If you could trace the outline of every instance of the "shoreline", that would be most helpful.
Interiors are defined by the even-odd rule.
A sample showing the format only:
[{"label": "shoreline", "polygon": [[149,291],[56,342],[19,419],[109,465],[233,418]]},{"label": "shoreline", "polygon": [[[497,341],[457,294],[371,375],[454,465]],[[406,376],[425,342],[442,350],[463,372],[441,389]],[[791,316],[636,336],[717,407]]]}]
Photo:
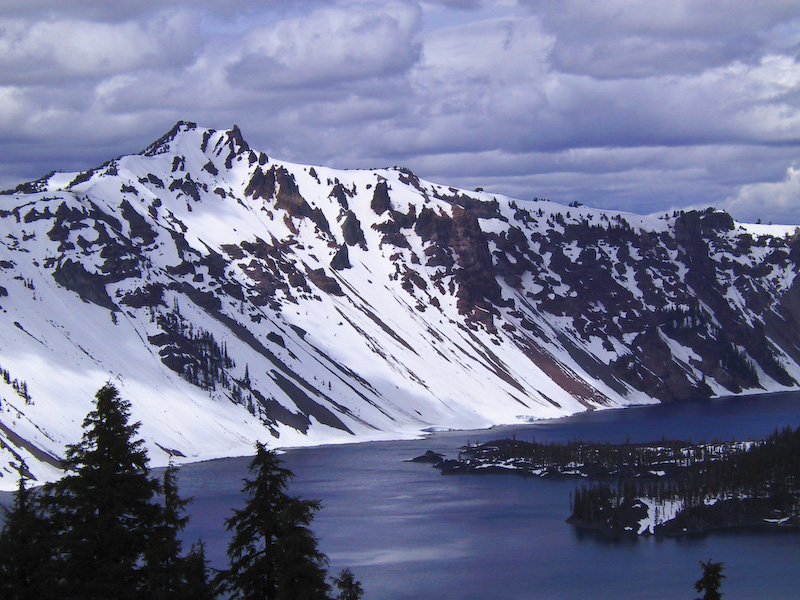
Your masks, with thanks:
[{"label": "shoreline", "polygon": [[[414,431],[380,432],[384,434],[364,439],[348,439],[343,437],[337,440],[328,440],[297,445],[273,445],[277,440],[271,438],[265,442],[266,446],[282,454],[298,450],[369,444],[418,441],[438,436],[457,435],[473,435],[477,437],[498,430],[506,429],[510,430],[552,425],[572,420],[579,420],[598,414],[636,409],[664,409],[676,403],[655,402],[611,407],[599,407],[556,417],[536,419],[524,422],[490,424],[482,428],[465,428],[438,426],[433,425]],[[689,400],[678,403],[682,405],[689,404],[708,406],[721,402],[761,398],[786,394],[797,394],[800,401],[800,387],[771,391],[750,391],[739,394],[712,397],[704,400]],[[177,467],[210,462],[251,457],[250,453],[235,452],[231,454],[197,457],[172,457]],[[150,457],[150,470],[159,472],[166,468],[169,461],[155,461]],[[5,490],[4,481],[0,478],[0,496],[14,492],[17,484],[16,480]],[[37,487],[47,482],[43,482],[31,487]],[[259,440],[253,439],[252,445]],[[155,448],[161,448],[154,443]]]},{"label": "shoreline", "polygon": [[[481,435],[500,429],[522,429],[534,426],[557,424],[572,419],[581,419],[594,414],[641,409],[650,409],[672,406],[659,401],[653,403],[635,404],[613,407],[604,407],[572,413],[559,417],[537,419],[529,422],[501,423],[492,424],[482,428],[464,428],[431,426],[406,434],[397,431],[397,436],[392,435],[367,439],[357,440],[326,441],[321,443],[285,446],[266,444],[268,448],[275,450],[281,455],[297,450],[316,449],[369,444],[418,441],[440,436],[455,435]],[[753,398],[763,398],[785,394],[797,394],[800,406],[800,387],[791,389],[720,396],[715,396],[705,400],[688,400],[679,404],[711,405],[718,402],[742,400]],[[254,454],[237,454],[204,458],[193,460],[179,461],[178,466],[230,459],[247,458]],[[165,466],[151,467],[151,470],[164,469]]]}]

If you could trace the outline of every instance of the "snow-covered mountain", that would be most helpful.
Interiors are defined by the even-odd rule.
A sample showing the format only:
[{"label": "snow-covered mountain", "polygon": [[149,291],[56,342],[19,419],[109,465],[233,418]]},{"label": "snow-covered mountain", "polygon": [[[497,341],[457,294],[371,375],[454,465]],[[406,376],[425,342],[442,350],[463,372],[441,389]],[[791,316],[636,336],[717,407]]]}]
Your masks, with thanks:
[{"label": "snow-covered mountain", "polygon": [[408,170],[343,171],[285,163],[249,148],[238,128],[218,132],[182,122],[139,155],[121,157],[85,173],[54,173],[0,197],[0,488],[11,489],[17,481],[12,465],[22,458],[37,479],[54,479],[65,444],[77,442],[95,391],[110,379],[131,402],[153,464],[250,453],[254,439],[285,446],[409,436],[431,427],[466,428],[560,416],[582,410],[746,391],[786,389],[800,382],[800,237],[790,228],[739,226],[726,214],[714,210],[646,217],[454,189],[420,180]]}]

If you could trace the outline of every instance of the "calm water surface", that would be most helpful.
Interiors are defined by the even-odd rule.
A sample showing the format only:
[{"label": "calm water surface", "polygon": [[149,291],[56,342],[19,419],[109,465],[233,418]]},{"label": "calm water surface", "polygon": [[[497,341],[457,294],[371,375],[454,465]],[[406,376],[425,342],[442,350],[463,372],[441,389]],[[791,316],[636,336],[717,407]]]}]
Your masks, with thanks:
[{"label": "calm water surface", "polygon": [[[800,392],[697,403],[597,412],[558,420],[478,432],[450,432],[415,441],[375,443],[292,450],[283,457],[296,476],[290,492],[322,501],[323,507],[313,522],[323,551],[328,555],[332,574],[349,566],[364,586],[368,600],[517,600],[595,598],[634,599],[696,599],[693,583],[700,575],[698,561],[711,559],[725,563],[724,599],[800,599],[800,532],[765,530],[725,532],[680,539],[641,538],[634,541],[611,542],[563,523],[569,512],[569,494],[576,482],[529,479],[510,475],[468,475],[444,477],[428,465],[402,462],[431,449],[454,457],[463,444],[514,435],[519,439],[555,440],[650,441],[664,438],[700,440],[759,438],[781,426],[800,427]],[[227,538],[223,523],[232,508],[243,505],[239,490],[250,459],[231,459],[184,466],[180,472],[181,494],[194,496],[186,541],[203,537],[214,565],[224,567]]]}]

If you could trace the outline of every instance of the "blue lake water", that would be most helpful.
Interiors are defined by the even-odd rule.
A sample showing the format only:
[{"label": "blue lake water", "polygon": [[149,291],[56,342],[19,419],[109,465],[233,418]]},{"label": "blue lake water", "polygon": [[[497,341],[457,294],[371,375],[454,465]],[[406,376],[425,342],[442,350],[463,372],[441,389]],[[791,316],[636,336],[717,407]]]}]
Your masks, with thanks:
[{"label": "blue lake water", "polygon": [[[577,482],[532,479],[508,475],[443,476],[429,465],[403,462],[430,449],[454,457],[463,444],[516,435],[517,439],[564,440],[650,441],[664,438],[700,440],[761,438],[782,426],[800,427],[800,393],[788,393],[598,412],[563,419],[487,431],[439,433],[423,440],[361,444],[292,450],[283,459],[296,476],[290,492],[322,501],[323,508],[313,520],[322,551],[328,555],[332,574],[348,566],[364,586],[368,600],[517,600],[593,598],[628,600],[697,598],[693,586],[701,572],[697,561],[711,559],[725,563],[724,598],[728,600],[800,598],[800,532],[775,530],[727,531],[680,539],[643,538],[616,542],[568,526],[569,494]],[[213,566],[224,567],[227,536],[222,521],[244,502],[239,492],[250,459],[242,458],[187,465],[180,472],[181,494],[194,496],[186,541],[203,537]]]}]

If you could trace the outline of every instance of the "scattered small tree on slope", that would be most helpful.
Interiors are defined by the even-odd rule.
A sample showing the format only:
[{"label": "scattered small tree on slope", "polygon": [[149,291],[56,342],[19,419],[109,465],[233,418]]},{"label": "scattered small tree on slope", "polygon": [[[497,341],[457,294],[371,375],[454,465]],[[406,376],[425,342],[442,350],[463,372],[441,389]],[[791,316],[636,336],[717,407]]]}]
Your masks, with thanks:
[{"label": "scattered small tree on slope", "polygon": [[326,557],[318,550],[316,538],[309,527],[315,513],[320,507],[318,502],[290,496],[286,493],[287,483],[293,476],[290,470],[284,468],[276,454],[257,442],[256,454],[249,468],[253,479],[245,479],[242,491],[247,497],[246,505],[226,520],[226,528],[233,533],[227,552],[231,567],[220,575],[220,582],[234,600],[328,600],[329,587],[326,581]]}]

